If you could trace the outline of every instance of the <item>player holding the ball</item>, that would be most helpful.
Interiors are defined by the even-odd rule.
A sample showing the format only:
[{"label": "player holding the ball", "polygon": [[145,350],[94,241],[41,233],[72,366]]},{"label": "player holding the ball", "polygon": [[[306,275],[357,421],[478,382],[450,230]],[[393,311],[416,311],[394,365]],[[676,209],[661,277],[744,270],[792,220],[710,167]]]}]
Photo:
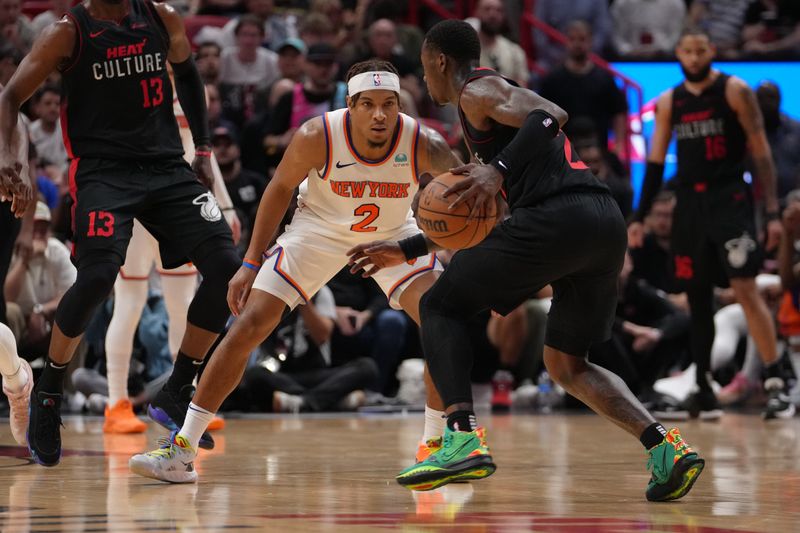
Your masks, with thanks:
[{"label": "player holding the ball", "polygon": [[[348,88],[347,107],[310,120],[299,128],[261,199],[250,244],[242,266],[229,285],[228,304],[237,319],[211,359],[188,410],[184,424],[159,449],[132,457],[130,467],[134,473],[169,482],[192,482],[198,479],[193,464],[200,438],[223,401],[240,381],[250,353],[275,329],[287,309],[309,302],[310,298],[348,263],[348,251],[355,245],[375,239],[401,239],[419,234],[410,207],[419,187],[418,178],[425,173],[439,174],[460,163],[442,138],[399,111],[399,78],[394,67],[385,61],[371,60],[353,65],[347,75]],[[418,322],[419,298],[431,287],[442,268],[434,253],[425,253],[422,257],[384,269],[374,277],[394,308],[402,308]],[[291,222],[272,248],[267,249],[298,187],[298,205]]]},{"label": "player holding the ball", "polygon": [[[505,315],[549,283],[554,294],[547,327],[544,358],[550,376],[569,393],[640,440],[650,457],[651,478],[646,491],[648,501],[676,500],[688,492],[702,470],[705,462],[687,445],[677,429],[666,430],[643,407],[618,376],[586,360],[589,346],[609,339],[617,301],[617,281],[626,249],[626,224],[611,194],[573,153],[568,139],[560,130],[567,117],[561,109],[530,91],[514,86],[493,71],[477,68],[481,50],[477,34],[468,23],[451,19],[435,25],[426,36],[421,55],[428,89],[435,103],[457,105],[469,148],[477,162],[452,170],[466,176],[447,190],[454,211],[467,204],[473,217],[492,210],[497,193],[505,193],[512,215],[494,228],[480,244],[455,254],[450,264],[420,302],[423,344],[429,371],[446,409],[447,425],[441,449],[396,476],[399,483],[413,489],[428,490],[456,480],[485,478],[495,470],[483,429],[476,426],[469,380],[473,356],[466,320],[488,308]],[[363,244],[352,251],[351,263],[373,275],[436,249],[432,241],[421,234],[404,242]],[[598,437],[598,453],[614,453],[614,437]]]}]

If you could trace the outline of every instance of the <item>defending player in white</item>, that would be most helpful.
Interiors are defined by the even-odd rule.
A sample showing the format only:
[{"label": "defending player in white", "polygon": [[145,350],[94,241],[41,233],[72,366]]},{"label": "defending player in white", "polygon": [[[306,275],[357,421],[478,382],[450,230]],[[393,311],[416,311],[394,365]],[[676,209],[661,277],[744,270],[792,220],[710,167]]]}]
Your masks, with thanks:
[{"label": "defending player in white", "polygon": [[[420,128],[417,121],[399,112],[399,78],[390,63],[373,60],[355,64],[348,73],[348,107],[308,121],[297,131],[261,201],[251,242],[241,269],[229,284],[228,302],[237,319],[211,359],[188,411],[183,427],[162,442],[159,449],[130,458],[130,469],[139,475],[176,483],[194,482],[198,478],[193,463],[200,437],[222,402],[239,383],[250,352],[275,329],[284,311],[306,301],[348,262],[347,252],[355,245],[378,239],[400,240],[419,233],[410,208],[419,186],[418,177],[425,173],[437,175],[460,164],[440,135]],[[441,267],[436,257],[432,253],[415,261],[382,270],[375,277],[393,307],[403,309],[418,323],[418,300],[434,282]],[[299,185],[298,207],[291,222],[272,248],[264,253]]]}]

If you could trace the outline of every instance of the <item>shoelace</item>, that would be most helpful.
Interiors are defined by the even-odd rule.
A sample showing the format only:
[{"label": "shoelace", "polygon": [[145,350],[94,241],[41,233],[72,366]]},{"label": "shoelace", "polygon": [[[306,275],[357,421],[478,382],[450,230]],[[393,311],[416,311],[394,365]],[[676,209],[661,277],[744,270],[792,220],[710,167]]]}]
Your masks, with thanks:
[{"label": "shoelace", "polygon": [[173,458],[175,454],[175,449],[174,449],[177,445],[174,444],[171,436],[169,437],[161,437],[158,441],[159,448],[148,453],[149,456],[154,457],[163,457],[169,459]]},{"label": "shoelace", "polygon": [[[647,462],[647,467],[648,471],[652,472],[655,477],[660,478],[666,477],[667,472],[666,469],[662,468],[662,462],[660,461],[656,462],[654,450],[662,445],[659,445],[649,454],[650,456]],[[665,439],[662,444],[672,445],[678,455],[682,456],[690,449],[687,443],[683,440],[681,436],[676,434],[677,435],[673,435],[674,441],[671,443]]]}]

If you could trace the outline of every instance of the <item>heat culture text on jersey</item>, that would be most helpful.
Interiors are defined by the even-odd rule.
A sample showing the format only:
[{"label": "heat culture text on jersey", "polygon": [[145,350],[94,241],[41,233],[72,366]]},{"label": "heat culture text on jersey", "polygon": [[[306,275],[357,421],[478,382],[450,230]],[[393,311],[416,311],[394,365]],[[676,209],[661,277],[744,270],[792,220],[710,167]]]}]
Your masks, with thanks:
[{"label": "heat culture text on jersey", "polygon": [[703,112],[689,113],[681,116],[681,122],[675,125],[675,132],[677,140],[695,139],[719,135],[725,135],[725,121],[721,118],[709,118],[713,115],[713,110],[701,111]]},{"label": "heat culture text on jersey", "polygon": [[147,38],[138,43],[111,47],[107,49],[107,61],[93,63],[92,70],[95,80],[99,80],[151,73],[161,73],[165,67],[165,56],[162,52],[150,53],[144,53]]},{"label": "heat culture text on jersey", "polygon": [[63,93],[61,118],[66,147],[71,158],[92,158],[118,160],[156,160],[181,157],[183,151],[173,107],[173,92],[167,69],[170,37],[152,0],[127,0],[128,12],[121,20],[111,21],[94,18],[85,5],[80,3],[70,9],[66,16],[75,24],[78,35],[74,53],[62,70]]}]

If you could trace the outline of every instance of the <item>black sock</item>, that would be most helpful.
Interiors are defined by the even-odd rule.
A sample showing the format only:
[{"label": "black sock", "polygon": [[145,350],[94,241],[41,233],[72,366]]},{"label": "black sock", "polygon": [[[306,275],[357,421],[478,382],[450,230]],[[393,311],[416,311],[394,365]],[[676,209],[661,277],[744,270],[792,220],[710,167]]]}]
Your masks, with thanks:
[{"label": "black sock", "polygon": [[203,361],[192,358],[179,351],[174,366],[173,370],[167,382],[164,386],[164,389],[174,392],[179,392],[181,388],[192,383]]},{"label": "black sock", "polygon": [[476,429],[477,425],[474,411],[470,410],[459,410],[447,415],[447,427],[453,431],[457,431],[470,432]]},{"label": "black sock", "polygon": [[663,441],[667,434],[666,429],[659,423],[653,423],[645,429],[640,437],[640,441],[647,450],[649,450],[658,445]]},{"label": "black sock", "polygon": [[36,384],[36,392],[42,391],[49,393],[56,393],[61,394],[63,390],[63,382],[69,362],[61,364],[54,363],[49,357],[46,360],[42,373]]},{"label": "black sock", "polygon": [[779,357],[777,360],[770,364],[765,366],[765,375],[767,379],[772,378],[782,378],[781,365],[782,359]]}]

